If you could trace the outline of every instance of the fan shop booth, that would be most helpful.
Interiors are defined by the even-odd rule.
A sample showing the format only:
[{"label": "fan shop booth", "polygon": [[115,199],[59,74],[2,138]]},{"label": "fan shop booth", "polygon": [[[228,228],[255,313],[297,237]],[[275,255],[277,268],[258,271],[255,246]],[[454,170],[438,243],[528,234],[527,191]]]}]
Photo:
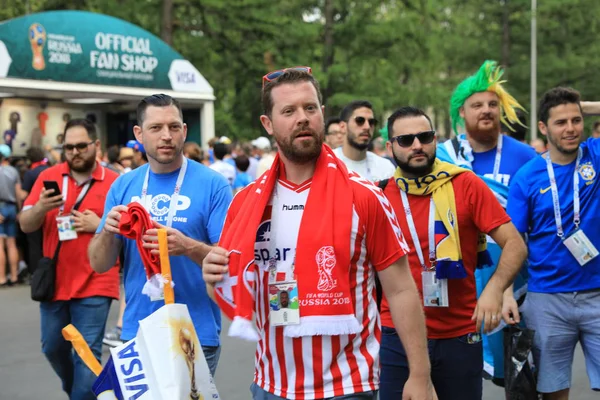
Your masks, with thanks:
[{"label": "fan shop booth", "polygon": [[56,135],[62,133],[66,122],[73,118],[88,118],[96,122],[103,146],[123,145],[133,137],[133,127],[136,123],[135,108],[143,97],[161,92],[177,99],[182,104],[184,121],[188,126],[188,141],[193,141],[205,147],[214,134],[214,97],[212,87],[193,65],[156,36],[128,22],[105,15],[78,11],[52,11],[24,16],[0,23],[0,143],[9,144],[15,156],[22,156],[30,146],[57,146]]}]

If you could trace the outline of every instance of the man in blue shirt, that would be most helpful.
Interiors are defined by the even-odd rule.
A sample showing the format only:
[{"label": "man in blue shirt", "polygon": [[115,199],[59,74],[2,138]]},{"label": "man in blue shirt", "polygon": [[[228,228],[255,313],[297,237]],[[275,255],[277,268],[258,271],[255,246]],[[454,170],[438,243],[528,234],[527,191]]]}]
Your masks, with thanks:
[{"label": "man in blue shirt", "polygon": [[[486,61],[474,75],[468,77],[459,84],[454,91],[450,103],[450,113],[456,137],[443,143],[438,146],[437,157],[444,161],[450,162],[474,171],[491,189],[502,206],[506,208],[509,187],[512,178],[522,166],[537,155],[531,147],[507,135],[502,133],[502,123],[508,126],[522,124],[518,118],[517,111],[523,107],[502,87],[502,79],[503,70],[493,61]],[[503,385],[503,336],[501,332],[483,336],[484,350],[484,371],[493,377],[496,384]],[[480,295],[495,271],[500,258],[501,248],[488,236],[488,248],[493,264],[490,268],[478,269],[475,274],[478,296]],[[522,296],[526,289],[524,276],[518,275],[514,284],[514,297],[512,286],[505,294],[505,305],[510,308],[518,323],[518,312],[514,299]]]},{"label": "man in blue shirt", "polygon": [[582,143],[584,126],[579,93],[572,89],[558,87],[546,92],[540,100],[538,128],[548,139],[549,151],[526,164],[514,177],[510,190],[507,210],[518,230],[529,236],[529,289],[523,309],[527,325],[536,331],[533,352],[536,365],[539,369],[537,390],[544,393],[544,399],[557,400],[568,399],[574,348],[579,341],[586,358],[587,371],[592,389],[600,391],[600,257],[597,250],[600,246],[600,181],[596,172],[600,167],[600,139],[590,139]]},{"label": "man in blue shirt", "polygon": [[[176,100],[166,95],[161,94],[147,97],[140,102],[137,109],[138,124],[133,128],[136,139],[143,144],[149,163],[117,178],[106,197],[105,213],[89,249],[90,261],[93,269],[99,273],[105,272],[116,262],[120,249],[124,249],[124,280],[126,303],[121,339],[129,340],[136,336],[139,320],[144,319],[163,305],[163,301],[153,301],[141,292],[147,278],[135,241],[119,235],[120,212],[127,210],[126,204],[136,201],[142,204],[149,212],[157,227],[167,227],[169,249],[176,302],[187,304],[211,372],[214,376],[220,352],[219,336],[221,328],[220,311],[214,302],[208,297],[200,266],[204,257],[219,239],[227,210],[232,197],[230,186],[221,175],[199,163],[183,157],[183,149],[188,127],[183,123],[181,108]],[[146,247],[158,252],[157,229],[149,229],[144,238]]]}]

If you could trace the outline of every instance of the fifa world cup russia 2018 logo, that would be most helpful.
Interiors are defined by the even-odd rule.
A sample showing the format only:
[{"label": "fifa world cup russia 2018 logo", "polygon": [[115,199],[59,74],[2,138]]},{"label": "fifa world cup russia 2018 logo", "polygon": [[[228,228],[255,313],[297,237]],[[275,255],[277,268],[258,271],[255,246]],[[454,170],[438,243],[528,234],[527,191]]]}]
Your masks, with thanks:
[{"label": "fifa world cup russia 2018 logo", "polygon": [[337,283],[333,278],[332,272],[334,267],[336,266],[336,258],[334,248],[331,246],[325,246],[320,248],[316,255],[316,262],[318,267],[319,279],[317,289],[321,291],[329,291],[335,288]]},{"label": "fifa world cup russia 2018 logo", "polygon": [[46,42],[46,32],[43,26],[38,23],[33,23],[29,28],[29,39],[31,46],[33,58],[32,63],[33,68],[39,71],[45,69],[45,62],[43,54],[43,49]]}]

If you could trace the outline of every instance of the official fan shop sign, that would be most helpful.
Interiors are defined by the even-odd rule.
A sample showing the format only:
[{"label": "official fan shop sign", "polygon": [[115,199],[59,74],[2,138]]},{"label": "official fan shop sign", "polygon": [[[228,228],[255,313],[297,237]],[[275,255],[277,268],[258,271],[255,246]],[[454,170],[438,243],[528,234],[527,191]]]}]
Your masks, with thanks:
[{"label": "official fan shop sign", "polygon": [[104,85],[140,87],[192,92],[212,92],[210,85],[193,65],[156,36],[128,22],[105,15],[80,11],[54,11],[24,16],[0,23],[0,77],[61,81]]}]

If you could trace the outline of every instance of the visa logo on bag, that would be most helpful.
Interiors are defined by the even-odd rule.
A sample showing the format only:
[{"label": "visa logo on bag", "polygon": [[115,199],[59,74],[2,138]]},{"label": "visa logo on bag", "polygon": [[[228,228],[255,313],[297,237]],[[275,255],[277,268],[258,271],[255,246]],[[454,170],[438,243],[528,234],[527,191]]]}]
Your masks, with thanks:
[{"label": "visa logo on bag", "polygon": [[144,396],[149,390],[149,384],[148,379],[143,367],[138,350],[136,348],[136,338],[124,344],[123,347],[119,348],[117,352],[113,353],[113,360],[123,394],[123,398],[129,400],[143,399],[150,398],[152,395]]}]

